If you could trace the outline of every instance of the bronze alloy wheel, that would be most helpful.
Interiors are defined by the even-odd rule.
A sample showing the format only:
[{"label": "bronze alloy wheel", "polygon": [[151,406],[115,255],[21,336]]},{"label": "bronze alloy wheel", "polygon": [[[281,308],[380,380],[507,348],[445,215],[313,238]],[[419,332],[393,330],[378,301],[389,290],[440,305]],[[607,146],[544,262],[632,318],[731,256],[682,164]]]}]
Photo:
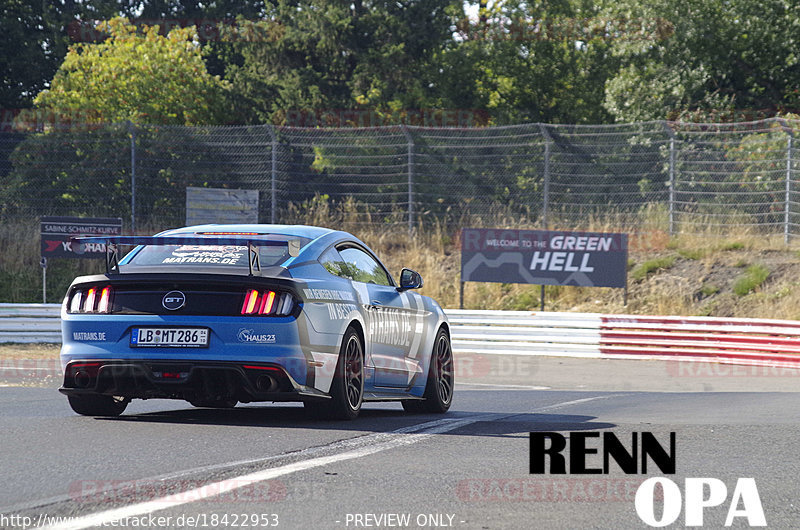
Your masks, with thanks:
[{"label": "bronze alloy wheel", "polygon": [[437,389],[441,403],[446,404],[448,408],[453,396],[453,390],[454,376],[452,350],[448,336],[444,333],[440,333],[437,339],[435,350],[435,355],[436,371],[438,376],[437,383]]},{"label": "bronze alloy wheel", "polygon": [[402,405],[407,412],[416,413],[443,413],[448,411],[452,402],[454,386],[454,374],[452,349],[449,336],[445,329],[440,329],[435,340],[431,356],[426,385],[422,400],[403,400]]},{"label": "bronze alloy wheel", "polygon": [[356,411],[360,409],[363,397],[364,380],[363,377],[363,354],[360,341],[357,335],[353,334],[348,337],[344,352],[345,356],[344,359],[345,367],[343,376],[346,382],[346,391],[348,404],[352,410]]}]

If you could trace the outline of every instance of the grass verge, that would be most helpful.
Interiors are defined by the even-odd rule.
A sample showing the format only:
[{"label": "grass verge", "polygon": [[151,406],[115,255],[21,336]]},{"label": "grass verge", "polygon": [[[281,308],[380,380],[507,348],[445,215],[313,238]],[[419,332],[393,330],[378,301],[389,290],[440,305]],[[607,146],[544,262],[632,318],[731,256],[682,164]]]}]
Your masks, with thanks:
[{"label": "grass verge", "polygon": [[[587,217],[580,225],[560,223],[554,212],[550,228],[599,232],[626,232],[626,227],[636,226],[637,232],[630,232],[628,305],[624,305],[622,289],[561,286],[546,286],[546,310],[551,311],[726,316],[800,319],[800,290],[793,284],[800,275],[796,248],[787,248],[780,237],[745,230],[739,231],[682,234],[670,239],[664,226],[658,224],[662,212],[643,212],[639,217]],[[511,229],[542,229],[529,216],[522,217],[500,207],[481,216],[454,212],[447,222],[418,211],[420,221],[410,235],[401,214],[390,218],[379,218],[354,200],[336,205],[321,197],[317,200],[294,206],[280,215],[282,222],[314,225],[348,231],[365,241],[381,258],[396,277],[403,266],[417,270],[426,282],[420,293],[435,298],[445,308],[459,308],[460,276],[460,227]],[[0,302],[41,302],[41,276],[38,225],[33,219],[25,223],[0,223],[0,242],[7,251],[0,255]],[[471,309],[538,311],[541,286],[497,283],[467,283],[464,288],[464,308]],[[102,260],[51,260],[48,270],[48,302],[59,302],[74,276],[100,272],[103,268]],[[734,295],[733,284],[741,276],[752,278],[745,291],[760,290],[759,297]],[[748,274],[744,269],[754,263],[763,264],[771,281],[765,286],[757,273]],[[139,234],[154,233],[168,226],[141,227]]]},{"label": "grass verge", "polygon": [[677,258],[676,256],[667,256],[650,259],[636,266],[631,273],[631,278],[635,280],[643,280],[650,274],[656,271],[672,268],[675,263]]},{"label": "grass verge", "polygon": [[59,357],[61,344],[25,344],[5,343],[0,345],[0,359],[5,360],[36,359],[54,359]]},{"label": "grass verge", "polygon": [[769,269],[763,265],[759,264],[748,266],[744,274],[737,278],[733,285],[733,290],[736,295],[740,296],[744,296],[756,290],[768,277],[770,273]]}]

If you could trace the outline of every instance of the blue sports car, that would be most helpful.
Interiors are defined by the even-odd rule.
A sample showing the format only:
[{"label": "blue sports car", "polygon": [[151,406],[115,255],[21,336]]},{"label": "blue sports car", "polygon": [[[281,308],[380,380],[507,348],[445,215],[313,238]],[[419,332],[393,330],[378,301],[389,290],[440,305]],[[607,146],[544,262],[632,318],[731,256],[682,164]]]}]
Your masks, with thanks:
[{"label": "blue sports car", "polygon": [[[62,308],[62,362],[65,377],[61,388],[75,413],[94,416],[120,415],[132,398],[184,399],[196,407],[234,407],[236,403],[302,401],[307,409],[321,418],[354,419],[365,401],[400,401],[407,412],[447,412],[453,397],[454,374],[448,319],[434,299],[412,292],[423,284],[417,272],[403,268],[398,283],[365,243],[348,233],[310,226],[258,225],[204,225],[171,230],[152,236],[85,237],[72,241],[78,250],[104,244],[106,251],[106,274],[76,278],[68,289]],[[135,246],[119,260],[118,246]]]}]

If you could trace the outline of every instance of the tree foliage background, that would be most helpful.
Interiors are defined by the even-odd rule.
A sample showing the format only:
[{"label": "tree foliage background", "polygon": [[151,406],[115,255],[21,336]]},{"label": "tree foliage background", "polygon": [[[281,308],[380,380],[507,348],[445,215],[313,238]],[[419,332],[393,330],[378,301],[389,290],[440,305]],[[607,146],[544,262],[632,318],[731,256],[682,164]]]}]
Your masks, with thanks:
[{"label": "tree foliage background", "polygon": [[[340,174],[375,183],[376,175],[397,172],[396,152],[375,150],[374,141],[354,134],[353,146],[292,145],[292,137],[330,133],[315,129],[282,129],[285,138],[274,140],[265,124],[322,127],[398,124],[479,126],[529,123],[590,124],[656,120],[731,121],[797,113],[800,102],[800,3],[782,0],[490,0],[478,11],[479,0],[3,0],[0,4],[0,172],[0,218],[26,219],[50,212],[71,212],[77,215],[137,215],[139,219],[162,219],[165,211],[180,212],[186,185],[246,187],[270,168],[272,147],[281,152],[280,170],[289,175],[285,191],[296,204]],[[455,179],[465,197],[523,207],[541,194],[545,142],[534,142],[451,149],[440,139],[428,143],[422,133],[412,132],[417,158],[416,193],[430,195],[445,212],[457,198],[435,195],[443,175]],[[611,202],[611,186],[627,186],[647,201],[663,191],[663,170],[624,166],[628,158],[665,161],[663,149],[642,132],[624,150],[591,157],[567,127],[552,127],[552,163],[568,177],[551,195],[575,195],[588,178],[603,178],[610,188],[595,187]],[[678,169],[709,151],[723,152],[725,163],[696,172],[699,187],[709,172],[737,172],[737,179],[705,192],[709,202],[717,201],[719,189],[757,191],[777,206],[786,191],[774,183],[790,145],[782,126],[753,134],[740,146],[684,146]],[[406,192],[386,178],[380,192],[402,203]],[[513,184],[493,190],[485,184],[501,173],[517,177]],[[47,121],[62,116],[74,122],[96,122],[87,127],[55,127]],[[391,145],[405,158],[406,134],[398,127]],[[133,168],[141,192],[130,211]],[[467,146],[474,130],[449,131]],[[759,219],[778,220],[779,210],[760,213]],[[372,169],[359,174],[353,159]],[[7,121],[25,109],[13,125]]]},{"label": "tree foliage background", "polygon": [[[261,123],[311,125],[348,125],[320,118],[321,111],[341,110],[370,111],[350,125],[407,122],[410,109],[469,109],[483,113],[476,125],[530,122],[599,123],[659,119],[733,119],[744,116],[760,117],[796,110],[800,96],[799,34],[800,4],[779,0],[668,0],[656,3],[639,0],[495,0],[476,17],[477,0],[354,0],[261,0],[199,2],[195,0],[104,0],[37,2],[6,0],[0,21],[0,109],[36,106],[46,109],[79,103],[90,108],[101,103],[79,92],[99,89],[85,82],[88,74],[103,82],[104,100],[130,93],[132,83],[152,97],[127,98],[138,105],[151,107],[135,116],[149,123]],[[175,26],[185,27],[178,39],[201,49],[204,68],[195,70],[197,79],[164,81],[153,69],[136,70],[136,62],[162,63],[163,73],[175,68],[182,56],[135,50],[130,61],[123,59],[123,25],[87,40],[73,29],[98,24],[120,15],[137,24],[138,37],[129,32],[125,38],[153,39],[144,26],[158,24],[163,38]],[[188,118],[178,93],[195,91],[197,112]],[[209,38],[185,28],[192,25],[214,28]],[[76,88],[58,92],[59,85]],[[110,114],[112,120],[126,113]]]},{"label": "tree foliage background", "polygon": [[800,37],[800,3],[769,0],[757,2],[745,0],[665,0],[661,2],[644,2],[640,0],[618,0],[603,11],[616,19],[661,21],[665,30],[656,41],[616,39],[612,41],[612,54],[619,59],[619,67],[606,81],[605,109],[618,121],[669,119],[724,121],[761,118],[796,110],[800,99],[800,69],[798,41]]},{"label": "tree foliage background", "polygon": [[228,84],[217,76],[211,76],[207,71],[194,27],[172,29],[167,35],[159,35],[159,26],[149,26],[139,31],[124,18],[118,17],[98,25],[98,29],[109,36],[101,43],[83,43],[71,47],[48,88],[39,93],[34,100],[35,105],[52,110],[57,115],[76,115],[90,123],[101,122],[116,123],[128,120],[136,122],[181,125],[194,125],[221,122],[226,114],[225,95]]}]

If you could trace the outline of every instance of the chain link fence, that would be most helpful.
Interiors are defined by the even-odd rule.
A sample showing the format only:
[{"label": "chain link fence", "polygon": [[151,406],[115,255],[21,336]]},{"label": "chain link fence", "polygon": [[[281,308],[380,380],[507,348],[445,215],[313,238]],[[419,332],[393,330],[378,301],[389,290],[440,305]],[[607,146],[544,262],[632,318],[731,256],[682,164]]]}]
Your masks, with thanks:
[{"label": "chain link fence", "polygon": [[580,228],[591,226],[630,231],[700,232],[714,226],[737,230],[739,226],[788,239],[800,231],[800,206],[794,135],[800,123],[778,118],[746,123],[706,124],[659,121],[598,126],[537,124],[484,128],[432,128],[409,126],[340,129],[258,126],[185,127],[122,124],[0,132],[0,220],[36,223],[40,215],[123,216],[129,233],[184,225],[187,186],[259,190],[259,222],[293,222],[298,211],[324,200],[331,206],[347,203],[362,212],[361,222],[399,225],[412,229],[437,220],[454,226],[507,224],[509,219],[541,227]]}]

